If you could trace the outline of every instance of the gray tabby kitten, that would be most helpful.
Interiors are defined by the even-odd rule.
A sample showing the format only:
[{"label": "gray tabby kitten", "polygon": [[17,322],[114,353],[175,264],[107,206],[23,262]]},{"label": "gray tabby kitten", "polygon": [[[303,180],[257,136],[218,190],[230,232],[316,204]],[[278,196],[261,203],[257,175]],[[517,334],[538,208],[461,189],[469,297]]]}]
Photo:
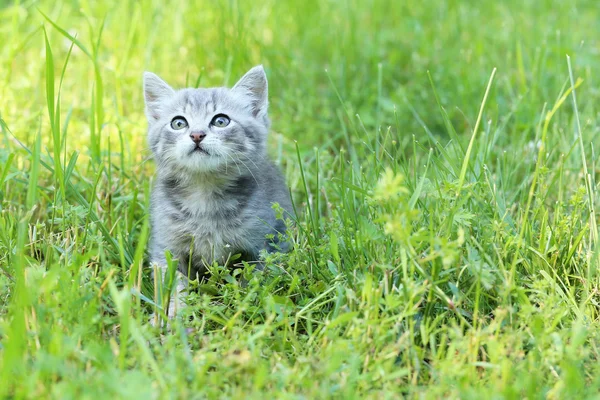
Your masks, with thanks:
[{"label": "gray tabby kitten", "polygon": [[[148,138],[157,166],[156,179],[151,198],[151,229],[150,260],[166,270],[165,250],[169,250],[179,261],[179,271],[192,280],[206,273],[206,266],[216,261],[222,265],[232,255],[241,253],[244,261],[258,260],[261,249],[288,251],[288,242],[278,243],[278,233],[285,233],[285,223],[277,218],[271,204],[278,203],[287,213],[291,212],[289,193],[279,169],[266,156],[266,141],[270,123],[267,115],[268,99],[267,79],[262,66],[256,66],[245,74],[233,88],[182,89],[176,91],[156,75],[149,72],[144,73],[145,110],[149,124]],[[185,280],[178,279],[177,293],[185,288]],[[175,306],[173,300],[169,306],[169,315],[173,317]],[[268,234],[274,235],[274,239],[267,239]]]}]

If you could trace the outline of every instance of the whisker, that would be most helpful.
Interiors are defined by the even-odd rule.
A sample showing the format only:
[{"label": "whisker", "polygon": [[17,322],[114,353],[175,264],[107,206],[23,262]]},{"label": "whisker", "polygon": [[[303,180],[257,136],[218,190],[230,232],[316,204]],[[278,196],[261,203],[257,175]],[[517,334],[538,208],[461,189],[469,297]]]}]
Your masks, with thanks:
[{"label": "whisker", "polygon": [[[245,162],[240,159],[235,159],[227,152],[223,151],[219,151],[219,155],[229,157],[238,168],[238,172],[241,174],[239,163],[241,163],[251,175],[257,184],[259,184],[259,183],[252,171],[248,166],[248,165],[244,163]],[[233,150],[231,148],[225,145],[222,145],[221,148],[229,150]],[[248,160],[252,162],[258,171],[259,167],[252,161],[248,158]]]},{"label": "whisker", "polygon": [[258,186],[259,183],[258,181],[250,169],[243,161],[239,160],[237,161],[239,161],[243,164],[250,173]]},{"label": "whisker", "polygon": [[[258,166],[248,155],[242,154],[245,160],[250,162],[255,166],[257,170],[260,169]],[[233,150],[233,148],[227,146],[226,144],[222,144],[222,147],[226,148],[228,150]],[[232,158],[233,160],[233,157]],[[241,159],[240,160],[241,162]]]}]

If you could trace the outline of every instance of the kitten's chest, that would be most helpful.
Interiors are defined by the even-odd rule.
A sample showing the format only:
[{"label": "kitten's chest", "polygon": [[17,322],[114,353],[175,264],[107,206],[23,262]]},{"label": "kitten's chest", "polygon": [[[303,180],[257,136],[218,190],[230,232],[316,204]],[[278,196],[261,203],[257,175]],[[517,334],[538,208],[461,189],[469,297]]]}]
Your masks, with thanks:
[{"label": "kitten's chest", "polygon": [[224,196],[222,192],[218,191],[190,190],[185,190],[178,194],[178,199],[179,205],[182,211],[200,219],[217,219],[227,213],[234,213],[238,202],[233,199],[229,199]]},{"label": "kitten's chest", "polygon": [[239,203],[236,199],[228,198],[218,193],[209,193],[201,191],[191,191],[182,194],[179,199],[182,214],[187,218],[184,228],[186,235],[185,246],[194,248],[194,252],[201,255],[207,259],[216,259],[227,257],[227,254],[240,246],[244,240],[245,222],[249,219],[245,212],[239,207]]}]

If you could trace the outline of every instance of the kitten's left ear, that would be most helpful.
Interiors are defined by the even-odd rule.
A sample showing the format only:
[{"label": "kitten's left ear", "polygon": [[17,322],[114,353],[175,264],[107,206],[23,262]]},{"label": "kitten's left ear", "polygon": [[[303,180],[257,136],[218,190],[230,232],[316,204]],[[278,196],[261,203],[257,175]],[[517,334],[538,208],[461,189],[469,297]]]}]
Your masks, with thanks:
[{"label": "kitten's left ear", "polygon": [[160,118],[161,108],[162,103],[173,96],[175,92],[168,84],[155,74],[150,72],[144,72],[143,79],[144,95],[146,106],[146,112],[148,119],[156,121]]},{"label": "kitten's left ear", "polygon": [[266,115],[268,106],[268,84],[266,75],[262,65],[258,65],[249,70],[233,87],[232,91],[240,93],[250,98],[254,116]]}]

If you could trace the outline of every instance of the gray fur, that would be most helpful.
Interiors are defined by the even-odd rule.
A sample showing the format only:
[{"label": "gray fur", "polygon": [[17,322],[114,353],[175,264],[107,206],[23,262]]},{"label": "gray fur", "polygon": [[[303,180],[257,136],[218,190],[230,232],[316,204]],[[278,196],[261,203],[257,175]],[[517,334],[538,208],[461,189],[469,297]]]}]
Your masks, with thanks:
[{"label": "gray fur", "polygon": [[[166,263],[164,252],[169,249],[179,260],[180,272],[193,279],[205,272],[206,266],[215,262],[224,263],[230,255],[241,253],[247,261],[257,260],[261,249],[273,250],[273,245],[265,238],[269,234],[285,233],[285,223],[277,219],[272,207],[273,202],[279,203],[287,212],[291,212],[291,202],[283,177],[266,155],[266,141],[270,123],[267,116],[268,100],[267,78],[261,65],[253,68],[232,88],[184,89],[175,91],[157,76],[147,71],[144,75],[144,88],[147,118],[149,123],[148,140],[157,165],[156,181],[151,195],[151,212],[152,234],[150,246],[151,261],[164,267]],[[216,114],[226,114],[232,121],[222,129],[209,124]],[[171,122],[177,115],[187,119],[188,126],[181,130],[171,129]],[[194,151],[196,145],[190,137],[190,132],[204,132],[206,136],[199,145],[203,150]],[[287,243],[282,243],[283,251],[287,250]]]}]

